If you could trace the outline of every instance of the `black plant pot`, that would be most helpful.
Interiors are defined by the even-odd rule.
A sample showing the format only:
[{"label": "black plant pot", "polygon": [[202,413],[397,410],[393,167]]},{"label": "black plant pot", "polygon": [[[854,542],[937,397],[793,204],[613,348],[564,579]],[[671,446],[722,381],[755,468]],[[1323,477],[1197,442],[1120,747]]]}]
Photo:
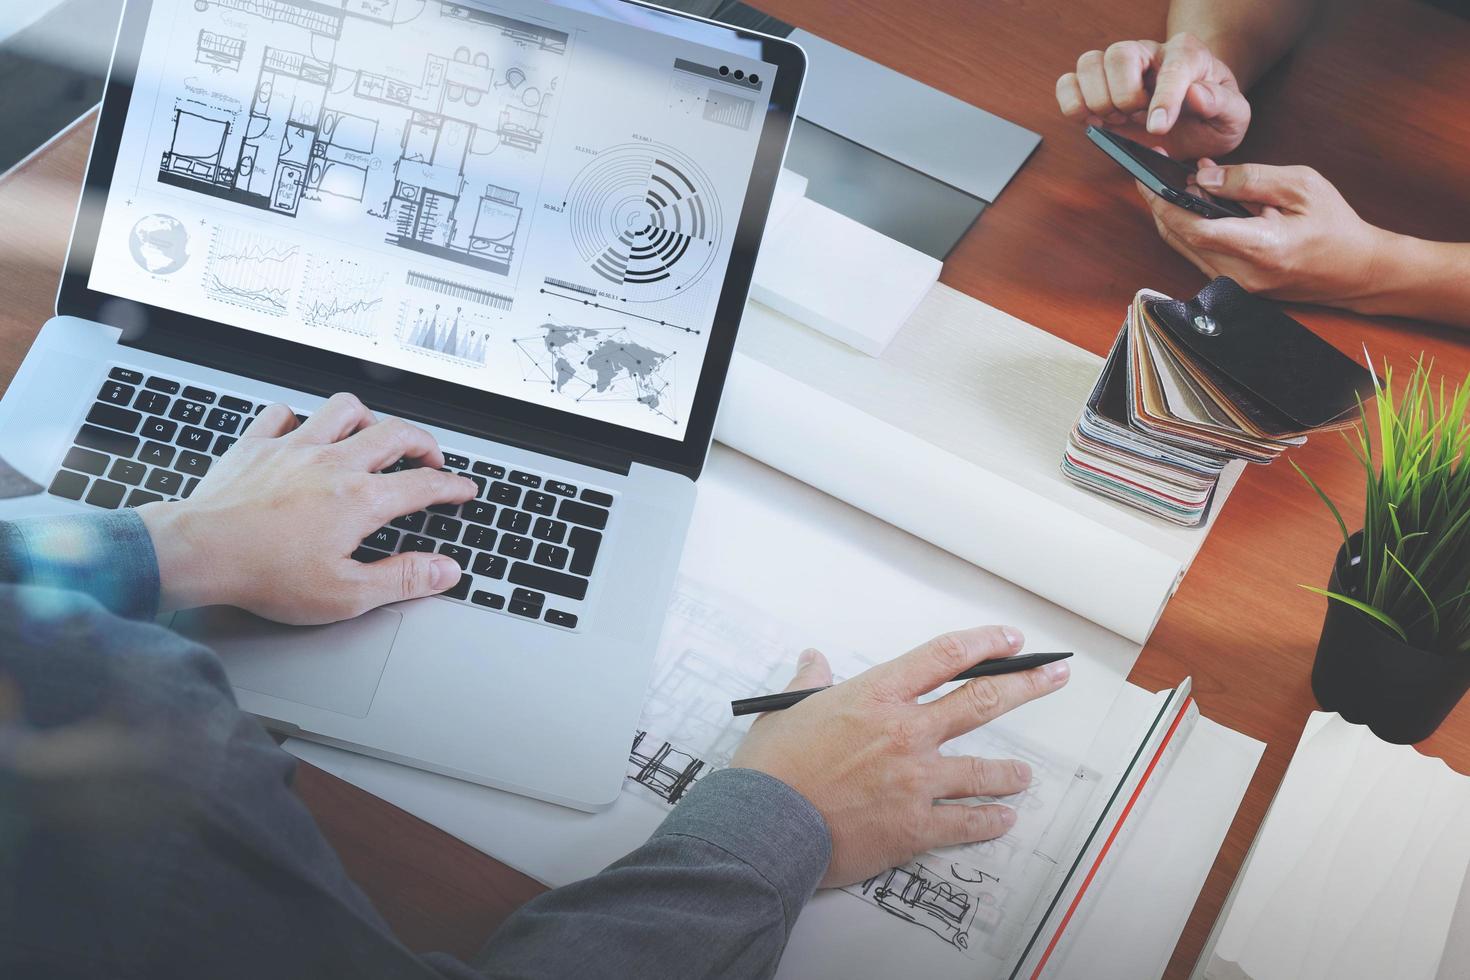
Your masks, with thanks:
[{"label": "black plant pot", "polygon": [[[1361,611],[1337,600],[1329,600],[1312,674],[1312,688],[1317,701],[1324,710],[1335,711],[1351,722],[1367,725],[1380,739],[1397,744],[1415,744],[1433,733],[1470,688],[1470,657],[1425,651],[1404,642]],[[1360,533],[1351,539],[1351,559],[1346,548],[1339,550],[1327,588],[1332,591],[1360,599]]]}]

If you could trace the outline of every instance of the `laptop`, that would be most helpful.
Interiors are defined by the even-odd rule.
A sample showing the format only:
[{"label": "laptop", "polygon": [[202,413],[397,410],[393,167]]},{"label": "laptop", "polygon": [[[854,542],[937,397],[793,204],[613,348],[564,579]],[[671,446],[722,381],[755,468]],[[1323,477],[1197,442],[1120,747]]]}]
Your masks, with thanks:
[{"label": "laptop", "polygon": [[57,306],[0,404],[0,453],[48,492],[0,506],[0,517],[99,511],[188,497],[266,404],[283,401],[307,417],[334,391],[354,391],[373,411],[423,424],[441,443],[448,467],[478,483],[475,501],[401,516],[366,539],[354,557],[371,562],[408,548],[453,556],[464,573],[447,595],[397,604],[327,628],[285,628],[224,607],[177,613],[169,625],[219,651],[241,705],[274,729],[590,812],[610,805],[619,792],[804,72],[801,49],[777,39],[626,0],[131,0],[126,4]]}]

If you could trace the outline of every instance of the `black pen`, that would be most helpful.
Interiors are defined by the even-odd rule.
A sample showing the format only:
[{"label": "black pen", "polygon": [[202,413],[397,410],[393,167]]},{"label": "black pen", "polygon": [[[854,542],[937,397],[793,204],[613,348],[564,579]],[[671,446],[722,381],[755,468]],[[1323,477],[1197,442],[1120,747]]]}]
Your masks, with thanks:
[{"label": "black pen", "polygon": [[[1072,657],[1073,652],[1034,653],[985,661],[957,675],[951,681],[964,681],[980,677],[1002,675],[1040,667]],[[737,716],[780,710],[793,706],[808,697],[829,688],[821,687],[736,700],[731,703],[733,716]]]}]

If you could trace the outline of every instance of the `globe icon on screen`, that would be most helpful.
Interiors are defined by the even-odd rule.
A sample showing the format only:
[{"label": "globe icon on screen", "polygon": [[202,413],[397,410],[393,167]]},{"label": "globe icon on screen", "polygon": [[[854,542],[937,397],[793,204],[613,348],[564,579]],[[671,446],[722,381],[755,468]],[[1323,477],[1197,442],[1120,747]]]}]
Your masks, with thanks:
[{"label": "globe icon on screen", "polygon": [[189,259],[188,236],[186,229],[177,219],[169,215],[153,214],[140,219],[132,229],[129,242],[131,254],[137,265],[146,272],[156,275],[169,275],[182,269]]}]

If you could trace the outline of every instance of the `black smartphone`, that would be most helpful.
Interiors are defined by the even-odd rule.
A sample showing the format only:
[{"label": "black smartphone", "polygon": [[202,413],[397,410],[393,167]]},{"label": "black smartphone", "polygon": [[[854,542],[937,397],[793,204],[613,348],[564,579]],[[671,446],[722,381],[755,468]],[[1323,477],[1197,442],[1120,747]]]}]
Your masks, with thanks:
[{"label": "black smartphone", "polygon": [[1207,200],[1188,191],[1188,179],[1196,170],[1195,166],[1174,160],[1141,144],[1108,130],[1090,126],[1085,130],[1088,138],[1136,179],[1165,200],[1208,218],[1231,217],[1253,217],[1252,213],[1236,202],[1220,199]]}]

